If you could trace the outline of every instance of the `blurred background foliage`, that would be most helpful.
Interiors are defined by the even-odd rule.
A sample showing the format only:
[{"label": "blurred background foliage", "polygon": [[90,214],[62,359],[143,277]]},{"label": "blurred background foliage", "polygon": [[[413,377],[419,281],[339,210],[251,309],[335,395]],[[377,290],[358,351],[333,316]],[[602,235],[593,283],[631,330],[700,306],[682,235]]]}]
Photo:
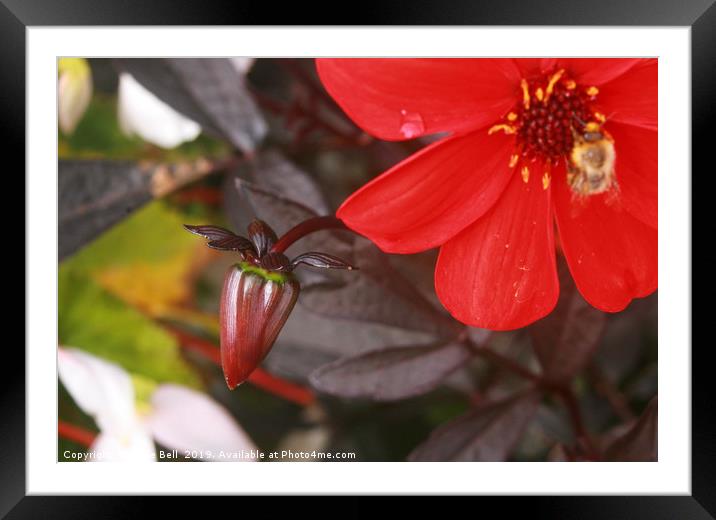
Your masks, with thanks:
[{"label": "blurred background foliage", "polygon": [[[378,143],[352,125],[322,90],[310,60],[256,60],[246,77],[227,77],[226,60],[89,60],[92,93],[72,131],[58,130],[60,186],[59,344],[78,348],[120,365],[132,375],[139,401],[155,383],[176,383],[204,391],[226,407],[261,450],[289,449],[355,452],[360,461],[443,460],[584,460],[598,450],[601,459],[648,460],[656,454],[656,415],[641,416],[657,392],[657,295],[635,302],[624,312],[608,316],[592,309],[579,348],[559,343],[549,332],[571,325],[555,315],[546,327],[503,333],[468,330],[475,345],[490,353],[464,351],[450,343],[450,330],[464,330],[446,315],[435,298],[432,283],[435,251],[409,256],[387,256],[362,241],[341,233],[319,234],[293,247],[298,251],[315,249],[347,255],[362,268],[359,275],[325,275],[307,270],[300,274],[304,290],[296,308],[259,373],[233,392],[228,390],[216,362],[218,339],[218,303],[224,271],[235,260],[231,254],[213,251],[183,229],[182,224],[220,224],[242,235],[248,222],[258,215],[281,233],[306,216],[331,213],[349,193],[428,142]],[[161,147],[123,130],[118,115],[118,77],[122,71],[132,73],[138,81],[178,111],[201,124],[204,131],[194,139],[171,148]],[[554,376],[574,395],[592,446],[575,430],[568,403],[558,391],[532,394],[514,364],[533,374],[565,373]],[[59,418],[94,433],[98,425],[82,412],[60,384]],[[87,447],[61,436],[57,458],[64,460],[65,449],[83,450]],[[414,386],[386,388],[387,379],[404,380],[407,372],[415,375]],[[581,309],[581,297],[574,291],[566,305]],[[648,434],[634,443],[623,437],[646,429]],[[432,351],[395,348],[435,345]]]}]

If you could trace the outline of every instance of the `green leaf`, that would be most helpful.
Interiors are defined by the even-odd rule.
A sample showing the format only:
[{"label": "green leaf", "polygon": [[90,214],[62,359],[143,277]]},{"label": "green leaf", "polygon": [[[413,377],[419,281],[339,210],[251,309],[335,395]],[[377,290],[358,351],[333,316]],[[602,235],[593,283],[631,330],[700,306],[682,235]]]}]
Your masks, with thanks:
[{"label": "green leaf", "polygon": [[73,256],[67,263],[71,263],[74,269],[85,272],[94,272],[101,268],[123,266],[137,262],[162,262],[194,250],[199,245],[204,245],[182,227],[184,223],[189,223],[185,217],[162,201],[155,201],[142,208],[130,217],[109,230],[92,243]]},{"label": "green leaf", "polygon": [[198,377],[181,357],[178,344],[174,338],[148,318],[110,294],[90,279],[74,271],[71,266],[62,265],[59,272],[59,295],[58,326],[60,344],[80,348],[120,365],[130,372],[144,376],[158,382],[174,382],[194,387],[200,386]]}]

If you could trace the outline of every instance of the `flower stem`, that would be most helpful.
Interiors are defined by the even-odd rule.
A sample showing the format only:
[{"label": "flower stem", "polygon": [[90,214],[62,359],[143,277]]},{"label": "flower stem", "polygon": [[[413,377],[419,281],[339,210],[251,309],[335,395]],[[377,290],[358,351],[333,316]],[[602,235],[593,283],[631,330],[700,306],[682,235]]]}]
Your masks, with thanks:
[{"label": "flower stem", "polygon": [[[247,379],[248,382],[271,394],[302,406],[307,406],[315,402],[315,394],[309,389],[278,377],[274,376],[260,368],[256,368]],[[195,352],[217,365],[221,366],[221,360],[219,347],[211,342],[175,327],[166,325],[166,330],[176,337],[182,347],[186,350]]]},{"label": "flower stem", "polygon": [[89,448],[96,438],[96,433],[75,425],[59,420],[58,421],[58,433],[60,437],[74,442]]},{"label": "flower stem", "polygon": [[349,230],[341,220],[333,216],[322,216],[308,219],[298,224],[285,233],[273,246],[271,252],[284,253],[293,243],[309,234],[318,231],[330,229],[338,229]]}]

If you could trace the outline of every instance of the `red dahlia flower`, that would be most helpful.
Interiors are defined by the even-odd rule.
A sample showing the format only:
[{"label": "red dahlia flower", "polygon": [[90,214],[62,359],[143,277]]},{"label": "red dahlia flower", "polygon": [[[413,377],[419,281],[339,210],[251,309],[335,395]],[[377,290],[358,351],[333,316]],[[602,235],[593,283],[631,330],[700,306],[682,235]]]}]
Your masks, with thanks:
[{"label": "red dahlia flower", "polygon": [[657,287],[657,60],[651,59],[318,59],[317,69],[324,86],[347,114],[369,134],[384,140],[403,140],[436,133],[449,133],[386,172],[350,196],[336,213],[349,227],[371,239],[387,253],[412,253],[441,246],[435,273],[436,293],[451,314],[464,323],[496,330],[520,328],[548,314],[556,304],[559,290],[555,264],[554,216],[563,252],[579,291],[591,305],[608,312],[622,311],[633,298],[650,295]]}]

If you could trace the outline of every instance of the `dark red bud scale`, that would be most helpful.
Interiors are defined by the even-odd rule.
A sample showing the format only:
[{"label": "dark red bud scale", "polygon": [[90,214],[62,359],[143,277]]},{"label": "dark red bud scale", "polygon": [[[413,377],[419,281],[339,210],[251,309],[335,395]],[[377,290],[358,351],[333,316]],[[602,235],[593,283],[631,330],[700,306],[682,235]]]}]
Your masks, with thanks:
[{"label": "dark red bud scale", "polygon": [[220,338],[222,367],[227,385],[231,390],[243,382],[267,355],[295,304],[301,287],[292,273],[271,271],[253,265],[247,262],[241,262],[230,267],[225,277],[220,303]]},{"label": "dark red bud scale", "polygon": [[[343,269],[356,269],[339,258],[327,254],[314,252],[305,253],[291,260],[285,256],[274,231],[264,222],[256,220],[249,225],[247,238],[241,237],[228,230],[215,226],[195,226],[185,225],[186,230],[210,240],[207,245],[211,248],[238,253],[242,261],[231,266],[225,275],[220,304],[220,344],[222,367],[227,385],[231,390],[245,381],[266,356],[273,345],[295,304],[300,291],[300,284],[291,272],[297,265],[303,264],[318,268]],[[308,233],[322,229],[339,227],[338,221],[329,217],[318,217],[306,221],[284,235],[284,247]]]}]

